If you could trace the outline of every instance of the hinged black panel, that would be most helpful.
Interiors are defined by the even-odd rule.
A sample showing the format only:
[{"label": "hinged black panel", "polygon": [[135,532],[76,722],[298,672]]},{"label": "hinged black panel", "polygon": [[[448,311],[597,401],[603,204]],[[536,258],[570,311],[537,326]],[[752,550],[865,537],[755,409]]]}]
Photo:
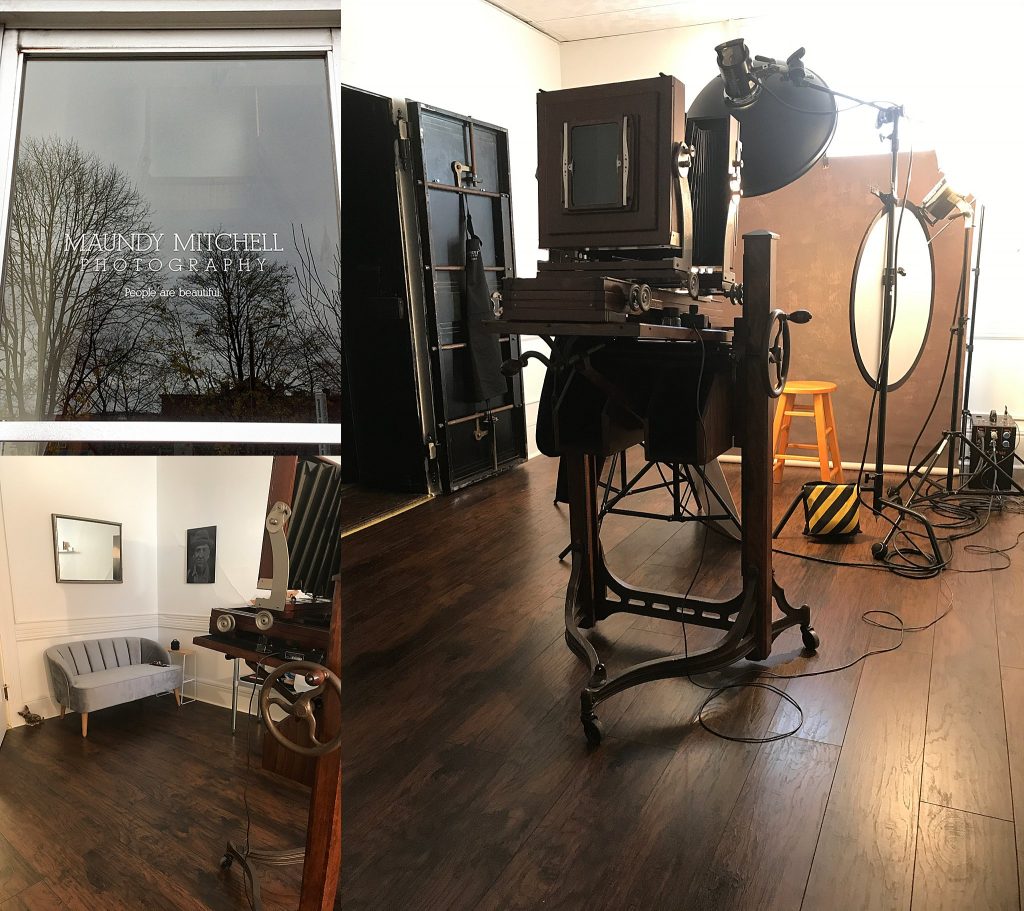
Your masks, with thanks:
[{"label": "hinged black panel", "polygon": [[[430,370],[435,417],[438,428],[437,455],[442,486],[446,493],[511,467],[526,459],[527,445],[521,374],[507,380],[506,394],[484,402],[474,401],[469,375],[470,356],[468,324],[464,298],[466,217],[471,214],[475,233],[482,240],[482,257],[489,287],[498,291],[501,280],[514,276],[514,263],[507,132],[502,128],[417,103],[409,103],[409,129],[417,199],[424,273],[427,330],[431,359]],[[501,338],[502,353],[505,358],[519,355],[518,337]]]},{"label": "hinged black panel", "polygon": [[343,348],[347,383],[344,403],[342,461],[346,479],[372,487],[418,493],[428,489],[416,378],[415,355],[405,264],[397,169],[403,157],[411,164],[407,125],[395,118],[391,99],[343,86],[340,95],[342,119],[341,168],[341,283],[343,307]]}]

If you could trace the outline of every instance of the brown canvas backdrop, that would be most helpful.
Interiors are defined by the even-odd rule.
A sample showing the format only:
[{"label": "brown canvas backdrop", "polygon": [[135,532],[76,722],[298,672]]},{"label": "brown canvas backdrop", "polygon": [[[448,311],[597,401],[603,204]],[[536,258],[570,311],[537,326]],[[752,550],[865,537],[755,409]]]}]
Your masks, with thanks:
[{"label": "brown canvas backdrop", "polygon": [[[814,315],[810,324],[792,327],[793,353],[789,379],[831,380],[839,386],[833,397],[842,460],[860,462],[872,392],[857,367],[850,332],[850,294],[856,258],[866,230],[882,206],[870,189],[888,187],[890,158],[883,155],[824,159],[796,182],[774,193],[741,201],[740,232],[769,228],[779,235],[776,305],[786,310],[807,309]],[[889,396],[886,443],[886,464],[906,464],[914,439],[931,404],[942,372],[959,281],[963,246],[963,221],[957,221],[934,240],[935,294],[931,326],[922,357],[908,380]],[[919,204],[941,175],[933,152],[915,154],[908,201]],[[953,370],[951,364],[939,403],[916,452],[919,459],[938,438],[948,423]],[[794,419],[792,441],[813,442],[813,420]],[[908,155],[900,155],[900,191],[902,196],[909,162]],[[867,464],[874,464],[874,420]]]}]

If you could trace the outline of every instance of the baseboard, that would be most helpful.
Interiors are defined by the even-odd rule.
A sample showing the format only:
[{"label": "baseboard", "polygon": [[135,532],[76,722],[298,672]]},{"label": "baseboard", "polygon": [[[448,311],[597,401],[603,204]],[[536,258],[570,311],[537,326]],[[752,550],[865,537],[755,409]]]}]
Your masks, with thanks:
[{"label": "baseboard", "polygon": [[[197,701],[225,708],[230,709],[232,684],[230,680],[205,680],[200,677],[197,681]],[[47,719],[59,717],[61,706],[48,696],[40,696],[27,702],[29,709]],[[7,702],[9,715],[8,722],[11,730],[23,726],[27,723],[17,712],[24,708],[24,704],[17,706]],[[248,711],[251,686],[243,682],[239,684],[238,712],[245,715]],[[253,714],[256,714],[256,703],[253,699]]]},{"label": "baseboard", "polygon": [[[60,706],[47,696],[27,701],[28,708],[33,712],[40,715],[46,720],[60,715]],[[17,713],[25,708],[25,703],[19,706],[7,702],[9,715],[8,722],[11,730],[27,725],[25,720]]]},{"label": "baseboard", "polygon": [[[813,462],[795,461],[787,458],[785,462],[786,468],[800,469],[810,472],[819,473],[819,465]],[[907,471],[906,464],[898,465],[883,463],[883,470],[886,474],[905,475]],[[726,463],[739,464],[742,460],[741,455],[728,453],[719,457],[719,461]],[[841,464],[844,471],[858,472],[861,467],[859,462],[842,461]],[[946,468],[937,466],[931,473],[936,477],[946,477]],[[872,471],[874,467],[873,463],[864,465],[864,471]],[[958,469],[954,469],[954,475],[960,474]]]}]

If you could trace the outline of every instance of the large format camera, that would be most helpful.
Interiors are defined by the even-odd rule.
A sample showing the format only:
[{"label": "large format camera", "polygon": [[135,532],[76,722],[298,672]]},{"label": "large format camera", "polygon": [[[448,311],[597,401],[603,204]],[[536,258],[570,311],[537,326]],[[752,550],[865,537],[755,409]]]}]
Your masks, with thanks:
[{"label": "large format camera", "polygon": [[504,290],[502,304],[508,319],[614,322],[668,308],[670,325],[704,293],[730,290],[735,280],[740,153],[738,124],[731,116],[686,119],[683,85],[673,77],[664,75],[651,79],[541,93],[538,97],[538,172],[540,245],[550,250],[549,262],[540,263],[538,278],[513,280]]}]

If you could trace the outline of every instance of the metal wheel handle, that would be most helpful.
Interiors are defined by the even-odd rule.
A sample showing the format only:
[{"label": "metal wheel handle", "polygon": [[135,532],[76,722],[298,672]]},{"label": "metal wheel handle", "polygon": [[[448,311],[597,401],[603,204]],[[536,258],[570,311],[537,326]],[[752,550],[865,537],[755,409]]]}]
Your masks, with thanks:
[{"label": "metal wheel handle", "polygon": [[[327,754],[340,747],[341,739],[340,731],[328,741],[322,742],[317,738],[317,723],[312,702],[331,688],[340,702],[341,686],[339,678],[327,668],[310,661],[290,661],[282,664],[272,670],[264,680],[260,696],[260,708],[267,730],[285,748],[304,756],[317,757]],[[308,746],[298,744],[288,739],[270,715],[270,706],[277,706],[289,716],[305,722],[312,745]],[[293,703],[274,691],[274,686],[287,673],[301,674],[313,688],[298,695]]]},{"label": "metal wheel handle", "polygon": [[783,393],[788,376],[791,350],[790,343],[790,332],[788,314],[777,309],[771,312],[767,321],[763,347],[767,356],[766,370],[764,376],[766,393],[772,398],[778,398]]}]

